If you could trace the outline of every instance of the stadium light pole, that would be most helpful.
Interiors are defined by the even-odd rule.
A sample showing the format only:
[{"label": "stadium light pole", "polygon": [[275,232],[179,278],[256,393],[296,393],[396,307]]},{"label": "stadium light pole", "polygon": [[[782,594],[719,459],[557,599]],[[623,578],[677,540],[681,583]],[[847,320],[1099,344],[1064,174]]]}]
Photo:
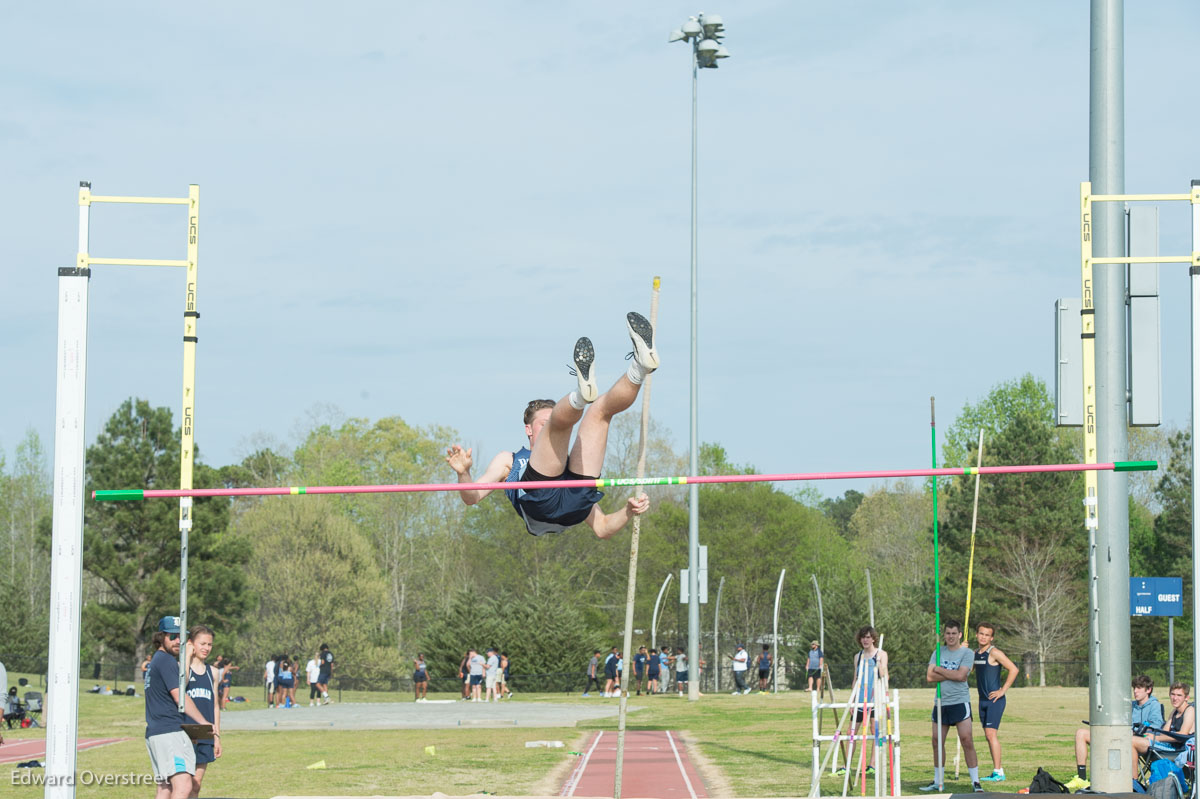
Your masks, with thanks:
[{"label": "stadium light pole", "polygon": [[[719,15],[701,13],[688,19],[682,26],[669,35],[669,43],[681,41],[692,45],[692,99],[691,186],[690,378],[689,466],[691,474],[698,475],[698,416],[697,277],[697,101],[698,69],[718,67],[717,61],[731,55],[721,43],[724,36],[724,23]],[[698,486],[692,485],[689,489],[688,602],[688,644],[687,659],[694,678],[688,681],[688,700],[698,700],[700,692],[699,676],[700,650],[698,497]]]}]

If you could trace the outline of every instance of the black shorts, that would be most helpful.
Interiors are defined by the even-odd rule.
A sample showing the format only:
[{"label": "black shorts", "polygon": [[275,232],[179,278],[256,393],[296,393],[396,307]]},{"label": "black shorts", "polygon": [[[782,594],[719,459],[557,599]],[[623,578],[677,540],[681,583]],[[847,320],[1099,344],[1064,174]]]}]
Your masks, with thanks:
[{"label": "black shorts", "polygon": [[[605,495],[594,487],[579,488],[557,488],[537,489],[521,494],[517,501],[525,515],[534,520],[553,523],[568,527],[584,522],[591,512],[592,507]],[[596,480],[595,476],[581,475],[567,469],[559,476],[552,477],[541,474],[528,465],[522,476],[522,481]]]},{"label": "black shorts", "polygon": [[318,677],[317,682],[323,685],[327,685],[329,681],[331,676],[330,672],[326,671],[320,671]]},{"label": "black shorts", "polygon": [[427,682],[427,672],[418,671],[414,672],[413,679],[413,683],[422,683]]},{"label": "black shorts", "polygon": [[213,740],[205,741],[194,741],[193,746],[196,758],[196,764],[199,765],[210,763],[216,760]]},{"label": "black shorts", "polygon": [[761,669],[758,671],[759,679],[767,679],[770,674],[770,670],[763,670]]},{"label": "black shorts", "polygon": [[[971,706],[969,701],[965,703],[950,705],[943,705],[941,712],[942,719],[941,722],[942,726],[954,726],[957,724],[971,719]],[[931,714],[931,720],[936,724],[938,720],[937,715],[937,707],[936,704]]]},{"label": "black shorts", "polygon": [[981,723],[984,728],[989,728],[998,729],[1006,706],[1006,697],[1002,697],[996,701],[988,700],[981,700],[979,703],[979,712]]},{"label": "black shorts", "polygon": [[647,678],[650,680],[658,680],[660,675],[660,671],[656,670],[648,672]]},{"label": "black shorts", "polygon": [[822,674],[820,669],[807,669],[807,677],[811,679],[817,679],[821,678]]},{"label": "black shorts", "polygon": [[477,686],[482,684],[483,680],[483,675],[470,675],[469,679],[471,686]]},{"label": "black shorts", "polygon": [[676,671],[676,682],[688,682],[688,671]]},{"label": "black shorts", "polygon": [[615,665],[611,666],[606,665],[604,671],[607,679],[617,679],[617,671]]}]

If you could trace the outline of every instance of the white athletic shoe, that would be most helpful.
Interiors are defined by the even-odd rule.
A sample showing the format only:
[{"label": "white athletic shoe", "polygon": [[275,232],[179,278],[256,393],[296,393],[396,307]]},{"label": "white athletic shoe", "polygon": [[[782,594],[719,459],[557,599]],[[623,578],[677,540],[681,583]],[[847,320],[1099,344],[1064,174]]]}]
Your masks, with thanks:
[{"label": "white athletic shoe", "polygon": [[647,375],[659,367],[659,358],[653,342],[653,329],[649,321],[639,313],[630,311],[627,315],[627,328],[633,344],[633,357]]},{"label": "white athletic shoe", "polygon": [[578,395],[585,403],[592,403],[598,398],[599,394],[598,386],[593,369],[594,349],[591,340],[585,336],[578,339],[575,345],[573,354],[574,372],[578,382]]}]

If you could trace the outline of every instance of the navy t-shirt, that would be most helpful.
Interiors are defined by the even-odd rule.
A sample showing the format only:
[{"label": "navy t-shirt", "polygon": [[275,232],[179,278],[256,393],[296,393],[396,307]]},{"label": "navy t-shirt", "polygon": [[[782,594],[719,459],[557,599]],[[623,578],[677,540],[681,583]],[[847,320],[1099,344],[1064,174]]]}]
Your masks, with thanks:
[{"label": "navy t-shirt", "polygon": [[642,674],[648,660],[648,655],[638,652],[635,656],[634,660],[635,668],[635,672],[638,674]]},{"label": "navy t-shirt", "polygon": [[[331,675],[332,666],[334,659],[332,652],[327,650],[319,655],[319,672],[321,676],[327,677]],[[325,680],[320,681],[325,682]]]},{"label": "navy t-shirt", "polygon": [[179,681],[177,660],[162,649],[156,651],[149,666],[145,692],[145,703],[146,737],[180,731],[184,719],[170,693],[171,689],[178,689]]}]

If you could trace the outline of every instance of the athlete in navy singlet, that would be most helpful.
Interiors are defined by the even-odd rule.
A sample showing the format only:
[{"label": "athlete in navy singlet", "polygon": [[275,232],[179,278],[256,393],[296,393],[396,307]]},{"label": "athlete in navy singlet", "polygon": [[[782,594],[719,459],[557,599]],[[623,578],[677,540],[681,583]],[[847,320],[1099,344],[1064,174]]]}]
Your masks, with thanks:
[{"label": "athlete in navy singlet", "polygon": [[[605,515],[597,505],[603,494],[594,487],[554,487],[556,481],[597,479],[603,466],[609,428],[614,416],[632,406],[646,377],[660,365],[650,323],[637,312],[627,313],[627,329],[633,343],[633,357],[626,374],[619,378],[608,392],[599,394],[593,366],[594,352],[590,339],[583,337],[576,342],[573,358],[578,388],[556,403],[552,400],[531,400],[524,412],[525,433],[530,444],[514,452],[502,452],[494,457],[478,480],[482,483],[517,482],[548,482],[548,488],[504,490],[508,498],[532,535],[560,532],[585,521],[599,538],[609,538],[623,528],[633,516],[647,512],[650,500],[643,494],[631,497],[619,511]],[[454,445],[447,450],[447,462],[455,472],[460,483],[471,483],[472,449]],[[459,491],[464,504],[475,505],[493,489],[467,489]],[[573,447],[570,440],[578,422],[578,430]]]},{"label": "athlete in navy singlet", "polygon": [[[1001,757],[1001,745],[998,738],[998,730],[1006,704],[1006,693],[1016,679],[1018,672],[1014,663],[1000,650],[994,646],[994,626],[989,623],[979,623],[976,629],[978,648],[975,655],[974,664],[979,701],[979,714],[993,762],[993,771],[991,775],[982,777],[982,781],[998,782],[1006,779]],[[1000,675],[1002,669],[1007,671],[1007,678],[1001,686]]]}]

